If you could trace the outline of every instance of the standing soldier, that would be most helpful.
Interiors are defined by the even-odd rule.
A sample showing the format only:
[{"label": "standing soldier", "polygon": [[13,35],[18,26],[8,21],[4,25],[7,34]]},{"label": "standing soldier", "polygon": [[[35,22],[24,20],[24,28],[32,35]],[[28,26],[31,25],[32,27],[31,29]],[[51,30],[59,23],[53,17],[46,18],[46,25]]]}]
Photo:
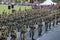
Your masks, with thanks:
[{"label": "standing soldier", "polygon": [[27,31],[26,25],[25,24],[23,28],[22,26],[21,35],[21,40],[25,40],[25,34]]},{"label": "standing soldier", "polygon": [[18,32],[19,32],[21,27],[20,26],[18,23],[17,26]]},{"label": "standing soldier", "polygon": [[58,15],[57,13],[55,18],[56,22],[56,26],[58,24],[57,19],[58,21]]},{"label": "standing soldier", "polygon": [[33,22],[30,26],[30,36],[32,39],[33,40],[35,39],[33,38],[34,36],[34,32],[35,26],[34,28],[34,24]]},{"label": "standing soldier", "polygon": [[53,27],[55,24],[55,15],[53,15],[53,21],[52,19],[53,23]]},{"label": "standing soldier", "polygon": [[56,18],[56,24],[57,26],[60,19],[60,13],[57,13]]},{"label": "standing soldier", "polygon": [[47,33],[48,29],[48,20],[46,20],[45,23],[45,30]]},{"label": "standing soldier", "polygon": [[7,40],[6,31],[5,27],[1,27],[0,32],[0,40]]},{"label": "standing soldier", "polygon": [[40,19],[38,25],[38,36],[41,36],[42,30],[42,19]]},{"label": "standing soldier", "polygon": [[55,20],[53,20],[53,27],[55,24]]},{"label": "standing soldier", "polygon": [[5,27],[5,31],[8,38],[9,35],[9,26],[4,26]]},{"label": "standing soldier", "polygon": [[51,29],[51,19],[49,19],[49,29]]},{"label": "standing soldier", "polygon": [[58,20],[56,20],[56,25],[58,25]]},{"label": "standing soldier", "polygon": [[4,32],[2,32],[1,37],[0,39],[3,40],[7,40],[7,38]]},{"label": "standing soldier", "polygon": [[51,22],[49,22],[49,29],[51,29]]},{"label": "standing soldier", "polygon": [[11,35],[11,40],[16,40],[16,30],[12,30]]}]

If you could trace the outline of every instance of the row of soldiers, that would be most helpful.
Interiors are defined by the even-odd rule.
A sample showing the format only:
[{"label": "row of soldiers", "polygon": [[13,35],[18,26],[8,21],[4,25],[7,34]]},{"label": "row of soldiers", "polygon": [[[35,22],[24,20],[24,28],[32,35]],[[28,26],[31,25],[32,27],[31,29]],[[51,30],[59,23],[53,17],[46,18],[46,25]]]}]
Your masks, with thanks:
[{"label": "row of soldiers", "polygon": [[[27,24],[30,22],[30,36],[32,38],[32,40],[34,40],[34,29],[36,28],[34,27],[34,22],[33,22],[35,18],[37,22],[37,20],[40,20],[37,23],[38,24],[38,36],[41,36],[42,33],[42,26],[44,25],[42,23],[44,21],[45,22],[45,31],[48,31],[48,24],[49,24],[49,29],[51,29],[51,21],[53,21],[53,26],[55,25],[55,19],[57,19],[58,18],[59,19],[60,16],[60,13],[56,14],[56,17],[54,13],[54,16],[52,16],[52,17],[48,15],[51,15],[52,13],[50,13],[51,9],[49,11],[47,11],[49,8],[43,11],[40,11],[40,9],[37,9],[37,10],[25,10],[25,11],[23,11],[22,12],[20,11],[20,12],[16,12],[12,14],[5,14],[5,12],[4,11],[2,15],[0,15],[0,26],[2,27],[2,26],[9,26],[9,28],[7,28],[8,29],[7,34],[9,36],[9,33],[11,33],[11,36],[12,37],[11,40],[16,40],[16,27],[18,29],[18,31],[20,31],[21,32],[21,40],[25,40],[25,34],[27,32],[27,27],[26,26],[27,26]],[[42,17],[45,17],[45,19],[42,18]],[[50,19],[49,17],[51,17]],[[32,20],[32,22],[30,22]],[[58,23],[58,20],[57,23]],[[46,16],[48,16],[46,17]],[[43,9],[42,9],[43,10]],[[59,16],[58,16],[59,15]],[[38,19],[39,18],[39,19]],[[40,18],[41,18],[41,19]]]}]

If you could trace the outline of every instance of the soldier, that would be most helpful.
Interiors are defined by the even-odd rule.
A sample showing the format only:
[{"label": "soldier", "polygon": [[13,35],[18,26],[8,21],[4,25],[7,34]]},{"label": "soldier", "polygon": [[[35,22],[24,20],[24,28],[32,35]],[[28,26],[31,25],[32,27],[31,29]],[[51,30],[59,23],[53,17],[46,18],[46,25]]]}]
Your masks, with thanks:
[{"label": "soldier", "polygon": [[53,23],[53,27],[55,24],[55,16],[54,14],[52,19]]},{"label": "soldier", "polygon": [[4,31],[6,31],[4,27],[1,27],[0,32],[0,40],[7,40],[6,32]]},{"label": "soldier", "polygon": [[21,40],[25,40],[25,34],[27,31],[26,25],[25,24],[23,28],[22,26],[21,35]]},{"label": "soldier", "polygon": [[20,29],[20,25],[18,23],[17,25],[18,33]]},{"label": "soldier", "polygon": [[57,13],[56,18],[56,26],[58,24],[58,20],[59,16]]},{"label": "soldier", "polygon": [[51,22],[49,22],[49,29],[51,29]]},{"label": "soldier", "polygon": [[51,29],[51,19],[49,19],[49,29]]},{"label": "soldier", "polygon": [[38,36],[41,36],[42,30],[42,19],[40,19],[38,25]]},{"label": "soldier", "polygon": [[33,22],[30,26],[30,36],[32,39],[33,40],[35,39],[33,38],[34,36],[34,32],[35,26],[34,28],[34,24]]},{"label": "soldier", "polygon": [[48,21],[45,21],[45,30],[47,33],[48,29]]},{"label": "soldier", "polygon": [[53,27],[55,24],[55,19],[53,22]]},{"label": "soldier", "polygon": [[16,40],[16,30],[12,30],[11,35],[11,40]]},{"label": "soldier", "polygon": [[58,25],[58,20],[56,20],[56,25]]},{"label": "soldier", "polygon": [[3,32],[2,33],[0,39],[1,40],[7,40],[7,38]]},{"label": "soldier", "polygon": [[9,36],[9,26],[6,26],[6,35]]}]

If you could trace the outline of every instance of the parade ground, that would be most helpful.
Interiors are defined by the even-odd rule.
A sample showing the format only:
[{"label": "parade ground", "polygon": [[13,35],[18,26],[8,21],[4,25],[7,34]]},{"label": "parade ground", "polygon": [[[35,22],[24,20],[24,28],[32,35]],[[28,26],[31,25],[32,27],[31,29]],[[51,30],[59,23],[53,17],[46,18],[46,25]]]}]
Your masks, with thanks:
[{"label": "parade ground", "polygon": [[60,22],[57,26],[56,24],[55,27],[50,30],[49,31],[39,38],[36,40],[60,40]]},{"label": "parade ground", "polygon": [[[4,5],[0,4],[0,14],[4,11],[8,13],[9,13],[9,10],[11,14],[12,10],[13,9],[8,10],[8,5]],[[15,5],[14,8],[17,12],[21,7],[21,10],[30,9],[33,7],[29,6],[21,6]]]},{"label": "parade ground", "polygon": [[[38,29],[37,28],[38,28],[37,25],[34,26],[37,27],[35,30],[34,31],[35,35],[34,36],[34,40],[59,40],[60,38],[60,34],[59,36],[60,32],[60,23],[57,24],[59,25],[52,26],[52,22],[51,25],[51,29],[48,29],[48,30],[46,33],[44,29],[45,29],[45,26],[43,21],[43,28],[42,26],[43,31],[41,36],[39,38],[38,35]],[[30,34],[29,30],[31,30],[29,28],[27,29],[28,31],[25,36],[25,40],[32,40],[30,37],[29,32]],[[17,36],[16,40],[21,40],[21,37],[19,36],[20,34],[21,33],[16,31],[18,30],[15,31],[17,32],[16,35]],[[7,40],[10,40],[11,39],[10,35],[8,38],[7,36]]]},{"label": "parade ground", "polygon": [[6,0],[2,0],[4,1],[0,0],[0,40],[60,40],[60,3],[53,2],[52,0],[47,0],[42,3],[41,2],[40,0],[30,0],[28,3],[28,0],[8,0],[10,1]]}]

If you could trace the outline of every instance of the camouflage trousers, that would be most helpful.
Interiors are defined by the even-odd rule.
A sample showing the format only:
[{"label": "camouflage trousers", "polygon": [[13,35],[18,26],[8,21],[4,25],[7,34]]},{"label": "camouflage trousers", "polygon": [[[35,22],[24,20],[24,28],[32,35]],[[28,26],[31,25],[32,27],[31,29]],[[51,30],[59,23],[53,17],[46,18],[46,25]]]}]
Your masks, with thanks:
[{"label": "camouflage trousers", "polygon": [[11,40],[16,40],[16,38],[11,38]]},{"label": "camouflage trousers", "polygon": [[21,34],[21,40],[25,40],[25,34]]}]

